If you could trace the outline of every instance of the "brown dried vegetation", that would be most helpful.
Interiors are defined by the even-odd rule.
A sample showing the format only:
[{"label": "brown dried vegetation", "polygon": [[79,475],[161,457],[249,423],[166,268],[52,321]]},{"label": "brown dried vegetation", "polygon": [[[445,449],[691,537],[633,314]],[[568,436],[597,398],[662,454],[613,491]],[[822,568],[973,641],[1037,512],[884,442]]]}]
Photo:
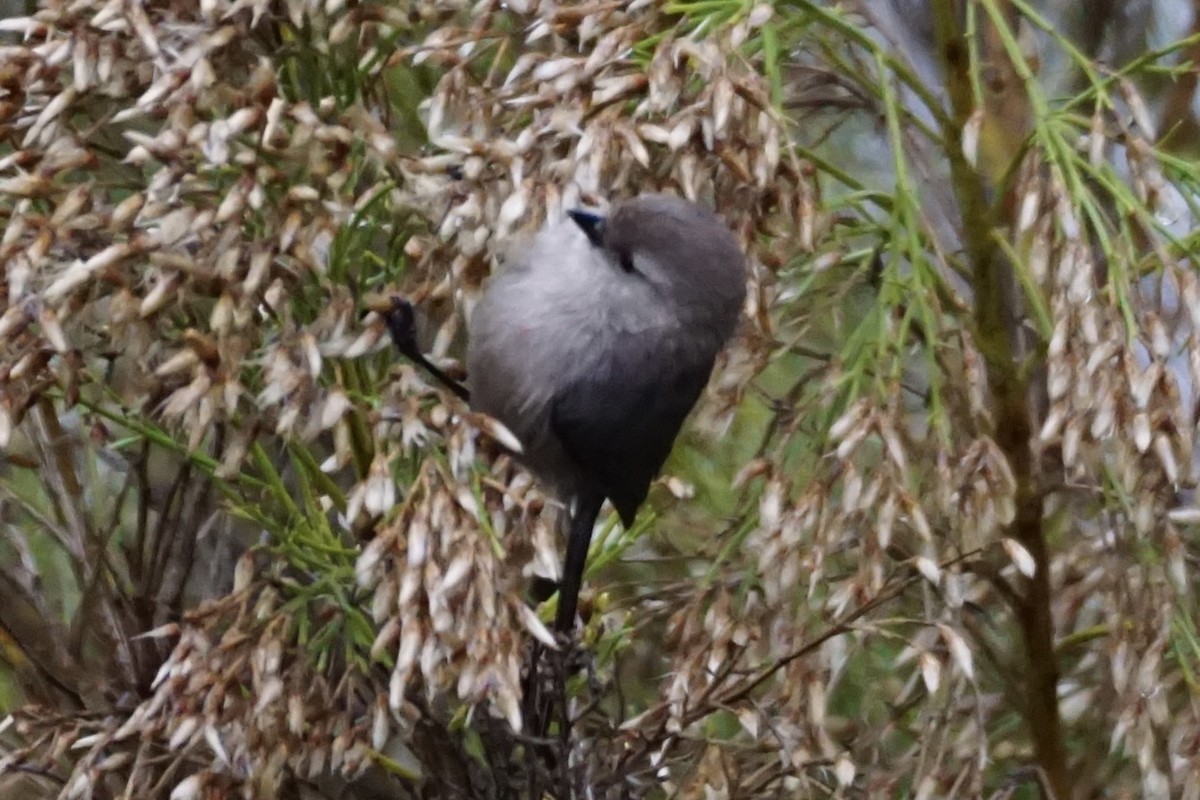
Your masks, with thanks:
[{"label": "brown dried vegetation", "polygon": [[[809,4],[450,2],[391,5],[227,0],[153,3],[79,0],[0,22],[0,261],[5,302],[0,319],[0,657],[20,705],[0,726],[0,794],[66,797],[609,796],[1006,797],[1026,786],[1047,796],[1200,796],[1196,700],[1194,417],[1200,377],[1200,296],[1189,220],[1197,187],[1184,162],[1155,150],[1150,116],[1134,85],[1077,62],[1089,88],[1061,110],[1049,108],[996,3],[974,4],[987,34],[962,65],[946,46],[946,91],[923,84],[890,42],[885,22]],[[530,643],[549,634],[524,597],[529,574],[555,569],[553,510],[477,419],[392,356],[371,295],[403,291],[427,313],[435,358],[455,352],[483,281],[510,242],[571,205],[665,188],[715,205],[753,257],[746,323],[719,370],[669,476],[634,531],[602,530],[593,553],[584,669],[567,680],[573,729],[536,747],[521,726],[521,675]],[[863,123],[893,163],[886,191],[846,166]],[[990,102],[1007,75],[1030,96],[1022,104]],[[932,3],[942,46],[956,34],[949,3]]]}]

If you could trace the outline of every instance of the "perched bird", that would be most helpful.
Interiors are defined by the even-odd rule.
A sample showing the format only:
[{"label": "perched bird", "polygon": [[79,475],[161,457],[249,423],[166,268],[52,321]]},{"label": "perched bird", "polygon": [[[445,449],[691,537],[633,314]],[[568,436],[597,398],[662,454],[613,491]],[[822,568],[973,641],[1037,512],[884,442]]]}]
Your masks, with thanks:
[{"label": "perched bird", "polygon": [[560,633],[573,630],[584,568],[595,521],[606,497],[626,527],[632,524],[685,419],[709,379],[716,356],[734,332],[745,299],[745,261],[736,240],[722,220],[707,208],[674,196],[648,193],[617,204],[608,215],[578,209],[545,227],[492,278],[469,321],[468,370],[470,406],[497,419],[516,435],[524,448],[520,458],[547,488],[573,508],[555,624]]}]

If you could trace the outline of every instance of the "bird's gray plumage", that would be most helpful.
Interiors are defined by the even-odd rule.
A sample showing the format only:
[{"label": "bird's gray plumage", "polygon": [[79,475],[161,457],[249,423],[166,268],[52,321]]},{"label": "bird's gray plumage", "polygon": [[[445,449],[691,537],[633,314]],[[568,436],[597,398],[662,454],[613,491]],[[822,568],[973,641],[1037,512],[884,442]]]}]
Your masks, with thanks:
[{"label": "bird's gray plumage", "polygon": [[643,195],[619,204],[607,218],[586,214],[550,223],[492,279],[470,320],[468,363],[472,407],[502,421],[522,442],[524,463],[560,498],[577,503],[560,602],[560,623],[574,623],[575,598],[593,522],[604,497],[610,500],[628,526],[667,456],[683,421],[708,380],[717,353],[734,331],[745,296],[745,262],[733,235],[719,217],[701,206],[668,195]]}]

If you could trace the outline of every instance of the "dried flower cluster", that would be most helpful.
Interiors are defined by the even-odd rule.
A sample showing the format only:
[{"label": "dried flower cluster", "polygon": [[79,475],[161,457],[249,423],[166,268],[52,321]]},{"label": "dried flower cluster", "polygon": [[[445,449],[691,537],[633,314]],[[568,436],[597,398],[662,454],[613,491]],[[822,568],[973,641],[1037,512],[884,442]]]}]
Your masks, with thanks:
[{"label": "dried flower cluster", "polygon": [[[348,289],[329,278],[330,250],[337,230],[376,189],[356,186],[345,152],[361,145],[366,160],[391,161],[396,144],[361,113],[350,128],[346,113],[281,98],[275,71],[251,33],[252,14],[237,7],[162,7],[151,20],[141,8],[98,3],[95,8],[55,5],[19,26],[30,42],[5,61],[15,103],[9,123],[23,148],[5,159],[4,193],[14,206],[3,241],[7,296],[0,332],[5,339],[0,438],[6,445],[29,403],[50,382],[73,389],[112,368],[125,379],[115,388],[129,406],[152,408],[163,420],[178,422],[194,450],[218,421],[241,427],[222,455],[226,474],[237,469],[252,431],[262,424],[280,434],[314,434],[337,424],[346,398],[317,387],[325,355],[352,352],[360,335]],[[92,97],[97,102],[129,101],[100,130],[75,125]],[[325,299],[318,310],[287,302],[300,286],[319,286]],[[219,80],[214,66],[250,68],[249,80],[234,87]],[[79,180],[79,169],[98,170],[107,180]],[[262,327],[262,314],[277,314],[278,326]],[[305,183],[294,182],[302,166]]]},{"label": "dried flower cluster", "polygon": [[[1102,261],[1080,230],[1084,227],[1069,203],[1060,173],[1028,169],[1021,184],[1023,207],[1013,235],[1027,242],[1030,273],[1044,288],[1053,325],[1046,353],[1046,412],[1033,442],[1047,471],[1045,482],[1066,484],[1054,500],[1058,513],[1079,514],[1062,563],[1089,564],[1079,574],[1062,576],[1067,585],[1059,601],[1083,630],[1090,624],[1113,626],[1099,658],[1080,658],[1077,671],[1065,676],[1069,713],[1088,721],[1100,699],[1123,710],[1109,723],[1112,741],[1138,764],[1144,797],[1199,796],[1200,759],[1191,745],[1197,719],[1178,676],[1169,674],[1164,659],[1194,602],[1183,532],[1177,524],[1192,512],[1171,513],[1196,484],[1195,424],[1190,409],[1196,408],[1200,358],[1200,300],[1193,265],[1174,249],[1173,235],[1191,226],[1177,191],[1166,184],[1160,166],[1129,121],[1111,120],[1129,146],[1122,151],[1136,197],[1149,211],[1172,222],[1167,230],[1156,230],[1148,215],[1129,224],[1150,243],[1156,268],[1143,278],[1134,265]],[[1127,89],[1125,94],[1137,120],[1140,100]]]},{"label": "dried flower cluster", "polygon": [[[91,718],[67,729],[37,708],[17,714],[14,727],[32,743],[8,756],[26,769],[52,772],[57,753],[75,752],[74,774],[61,790],[64,797],[90,797],[107,790],[145,797],[167,796],[184,800],[239,790],[251,796],[277,796],[285,780],[320,778],[330,773],[356,777],[370,765],[370,748],[383,749],[390,728],[386,703],[375,703],[371,684],[351,674],[332,685],[292,643],[294,620],[282,608],[281,596],[269,590],[240,590],[189,615],[182,625],[168,625],[150,634],[178,639],[171,655],[155,678],[152,696],[136,707]],[[149,768],[167,753],[174,767],[165,771]]]}]

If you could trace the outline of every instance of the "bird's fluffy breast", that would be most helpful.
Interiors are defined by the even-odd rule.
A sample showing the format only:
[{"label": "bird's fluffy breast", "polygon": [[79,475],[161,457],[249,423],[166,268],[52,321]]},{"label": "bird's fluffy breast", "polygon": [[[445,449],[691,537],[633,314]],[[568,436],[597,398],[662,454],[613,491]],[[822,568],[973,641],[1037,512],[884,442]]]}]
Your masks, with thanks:
[{"label": "bird's fluffy breast", "polygon": [[571,470],[562,451],[549,433],[554,390],[583,375],[610,370],[606,355],[622,348],[677,345],[676,321],[651,286],[616,269],[568,220],[545,228],[530,244],[526,252],[495,275],[473,313],[469,327],[468,370],[473,407],[502,421],[522,442],[530,468],[569,491],[570,480],[556,480]]}]

